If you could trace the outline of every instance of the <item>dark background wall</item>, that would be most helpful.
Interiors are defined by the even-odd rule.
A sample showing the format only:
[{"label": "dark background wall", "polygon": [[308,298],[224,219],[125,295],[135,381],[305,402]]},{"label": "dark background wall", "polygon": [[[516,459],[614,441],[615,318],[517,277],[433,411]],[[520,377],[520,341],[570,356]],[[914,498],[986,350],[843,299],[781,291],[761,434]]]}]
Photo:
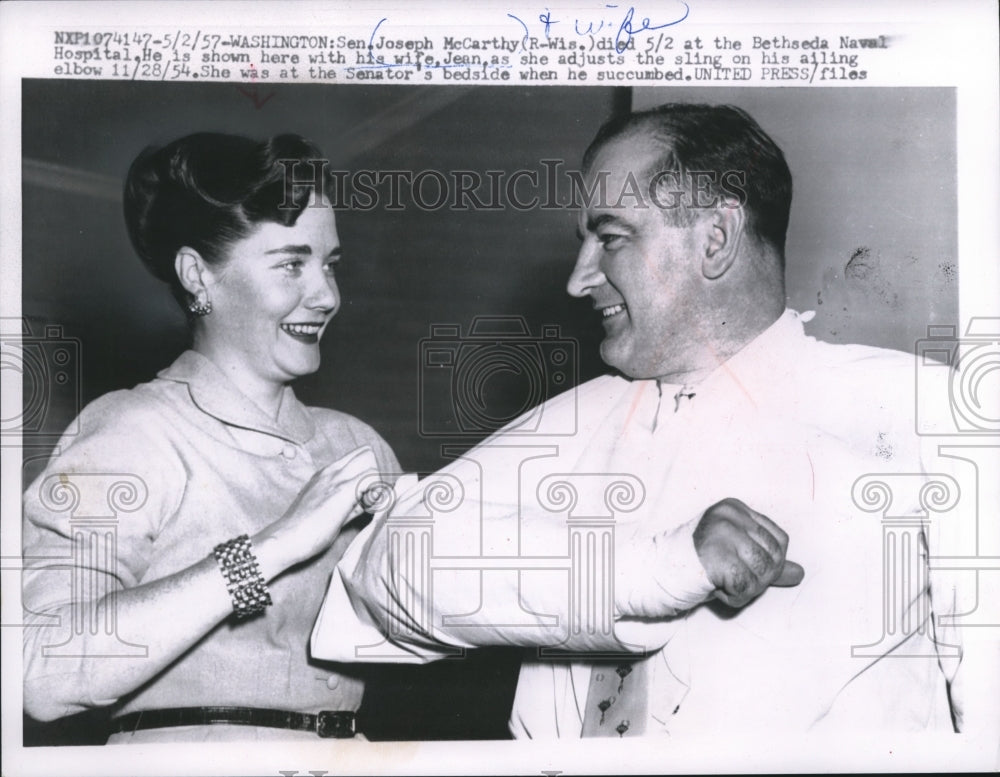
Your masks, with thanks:
[{"label": "dark background wall", "polygon": [[[244,85],[25,81],[23,91],[23,312],[36,337],[52,324],[79,341],[79,380],[66,387],[50,387],[37,428],[58,434],[81,405],[108,391],[148,380],[187,345],[184,319],[164,286],[147,274],[131,251],[121,218],[121,182],[133,157],[146,145],[209,129],[259,137],[295,131],[319,143],[335,169],[409,170],[544,171],[541,160],[561,160],[572,170],[598,127],[612,112],[670,100],[734,102],[748,109],[786,151],[796,188],[789,239],[789,300],[794,307],[818,311],[811,330],[822,338],[910,349],[929,324],[957,321],[954,92],[946,89],[641,89],[474,87],[344,87],[284,84],[251,90]],[[345,304],[324,338],[322,368],[295,387],[303,402],[346,410],[374,425],[393,446],[405,469],[429,472],[443,465],[442,442],[474,443],[481,433],[451,439],[423,433],[454,417],[451,381],[422,370],[421,342],[436,325],[459,325],[465,334],[476,315],[519,317],[534,337],[549,323],[578,344],[577,379],[586,380],[605,370],[596,353],[601,329],[587,302],[570,299],[563,291],[576,254],[575,215],[570,209],[428,210],[410,206],[401,209],[346,210],[337,216],[345,257],[337,274]],[[369,732],[377,738],[504,737],[518,656],[508,651],[484,651],[477,656],[425,668],[384,667],[365,698]],[[494,418],[517,409],[525,396],[525,377],[507,374],[486,387]],[[28,728],[29,741],[87,736],[87,721],[76,729]],[[25,478],[37,473],[54,440],[44,437],[26,455]]]}]

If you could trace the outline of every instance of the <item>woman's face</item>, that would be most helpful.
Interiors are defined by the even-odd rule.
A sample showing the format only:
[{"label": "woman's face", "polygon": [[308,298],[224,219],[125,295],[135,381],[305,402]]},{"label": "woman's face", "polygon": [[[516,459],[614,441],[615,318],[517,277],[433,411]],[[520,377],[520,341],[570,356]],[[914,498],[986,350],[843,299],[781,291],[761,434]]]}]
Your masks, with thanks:
[{"label": "woman's face", "polygon": [[263,221],[247,236],[231,246],[224,261],[208,270],[207,289],[214,311],[204,318],[206,345],[231,365],[265,381],[283,383],[318,370],[320,362],[319,341],[327,324],[339,308],[340,298],[333,267],[341,255],[333,208],[327,202],[311,200],[292,227]]}]

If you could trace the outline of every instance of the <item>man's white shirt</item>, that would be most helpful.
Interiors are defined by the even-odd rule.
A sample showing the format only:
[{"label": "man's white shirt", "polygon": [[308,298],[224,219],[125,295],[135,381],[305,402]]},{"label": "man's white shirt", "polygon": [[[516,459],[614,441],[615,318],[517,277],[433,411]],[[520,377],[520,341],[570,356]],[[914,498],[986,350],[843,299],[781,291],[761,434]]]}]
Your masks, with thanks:
[{"label": "man's white shirt", "polygon": [[[880,348],[823,344],[803,334],[803,316],[790,311],[695,387],[603,376],[550,401],[419,483],[410,478],[397,483],[395,503],[361,533],[341,560],[311,638],[314,657],[343,661],[427,660],[481,645],[519,645],[527,648],[510,721],[515,737],[580,737],[593,657],[648,651],[650,666],[648,735],[682,736],[737,732],[953,730],[948,684],[957,716],[977,728],[996,726],[998,657],[995,634],[969,652],[953,615],[976,609],[976,572],[929,571],[934,556],[969,553],[977,517],[961,487],[969,476],[915,432],[914,357]],[[707,598],[712,590],[694,550],[693,529],[707,507],[728,497],[736,497],[782,526],[789,536],[788,557],[806,569],[798,587],[772,588],[738,612]]]}]

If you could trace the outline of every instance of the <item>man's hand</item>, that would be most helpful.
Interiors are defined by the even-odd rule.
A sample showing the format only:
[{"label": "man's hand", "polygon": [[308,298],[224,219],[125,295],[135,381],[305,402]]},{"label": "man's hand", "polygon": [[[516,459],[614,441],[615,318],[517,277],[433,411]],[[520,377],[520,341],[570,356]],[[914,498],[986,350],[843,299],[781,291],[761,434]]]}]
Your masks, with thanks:
[{"label": "man's hand", "polygon": [[797,586],[804,577],[804,570],[800,565],[784,559],[789,536],[766,516],[753,510],[737,499],[725,499],[706,510],[693,534],[696,551],[710,581],[716,586],[715,597],[733,608],[742,607],[761,594],[769,585],[786,586]]}]

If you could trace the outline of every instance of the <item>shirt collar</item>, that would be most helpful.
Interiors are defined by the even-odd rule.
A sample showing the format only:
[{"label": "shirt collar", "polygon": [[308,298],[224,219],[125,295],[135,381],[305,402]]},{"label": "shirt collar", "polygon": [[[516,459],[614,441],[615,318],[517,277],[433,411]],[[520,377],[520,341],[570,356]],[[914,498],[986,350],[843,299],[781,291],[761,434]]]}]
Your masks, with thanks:
[{"label": "shirt collar", "polygon": [[[708,376],[698,383],[684,386],[661,383],[663,413],[683,409],[687,401],[703,405],[710,401],[714,406],[721,398],[728,397],[757,406],[757,398],[786,382],[796,365],[796,357],[792,355],[805,339],[803,324],[811,320],[814,314],[810,312],[801,313],[787,308],[776,321],[731,357],[718,365]],[[679,393],[686,395],[677,399]]]},{"label": "shirt collar", "polygon": [[277,421],[270,419],[256,404],[242,393],[211,360],[196,351],[188,350],[181,354],[171,366],[159,372],[157,378],[187,384],[192,400],[199,409],[226,424],[264,433],[299,444],[307,443],[315,434],[315,425],[305,406],[300,403],[289,386],[284,386]]}]

